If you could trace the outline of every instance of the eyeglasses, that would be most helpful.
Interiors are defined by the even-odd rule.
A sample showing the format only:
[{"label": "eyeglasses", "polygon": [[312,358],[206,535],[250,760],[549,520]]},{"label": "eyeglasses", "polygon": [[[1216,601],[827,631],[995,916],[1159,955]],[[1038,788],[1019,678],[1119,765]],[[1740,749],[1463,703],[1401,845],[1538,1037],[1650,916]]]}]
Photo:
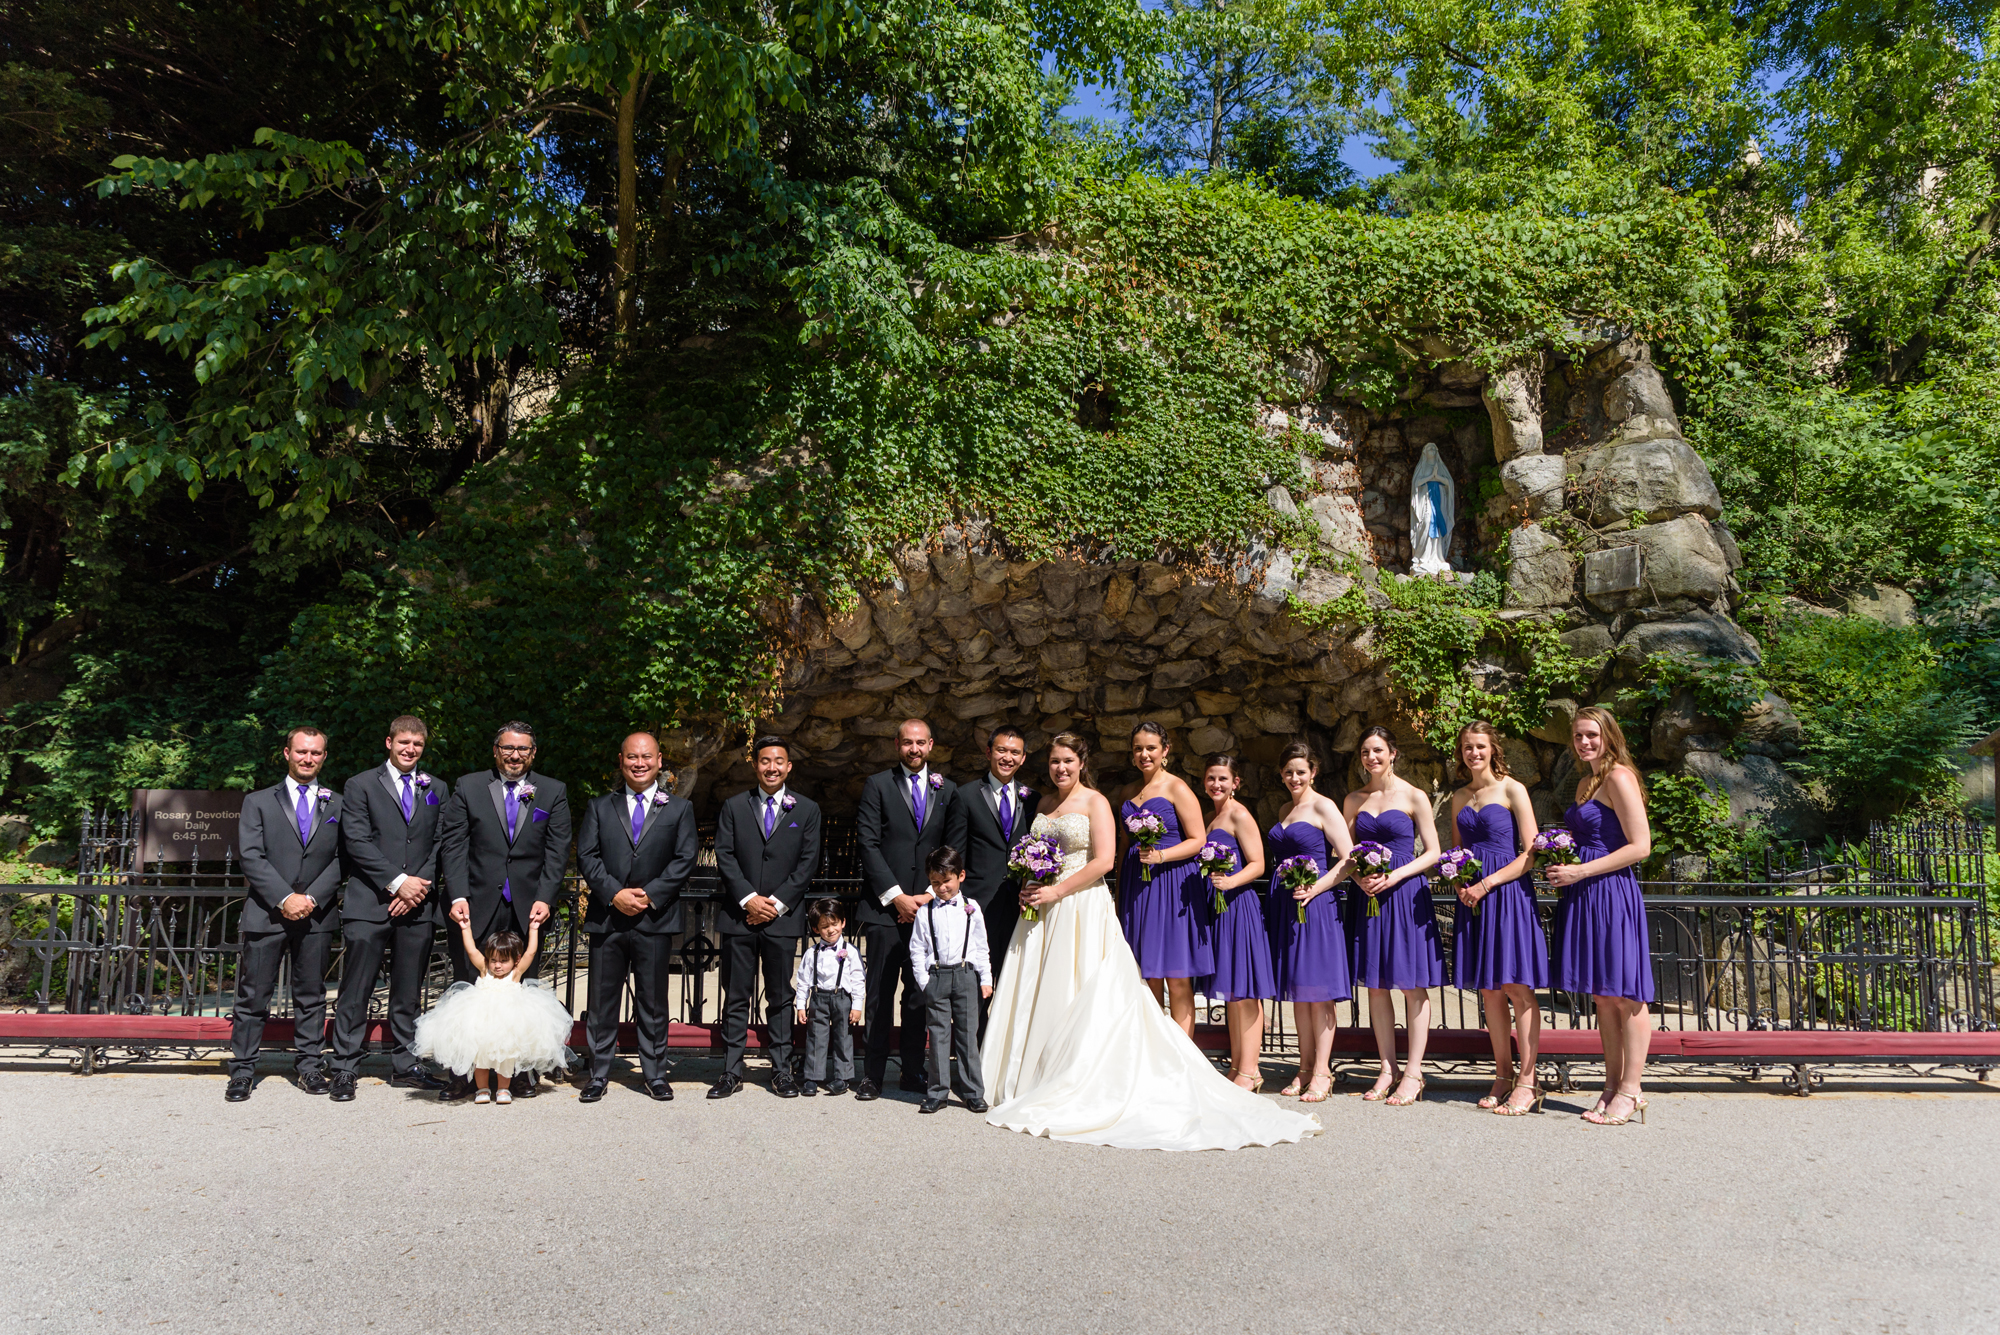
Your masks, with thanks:
[{"label": "eyeglasses", "polygon": [[504,746],[496,746],[496,752],[505,755],[523,755],[530,754],[534,751],[534,747],[530,745]]}]

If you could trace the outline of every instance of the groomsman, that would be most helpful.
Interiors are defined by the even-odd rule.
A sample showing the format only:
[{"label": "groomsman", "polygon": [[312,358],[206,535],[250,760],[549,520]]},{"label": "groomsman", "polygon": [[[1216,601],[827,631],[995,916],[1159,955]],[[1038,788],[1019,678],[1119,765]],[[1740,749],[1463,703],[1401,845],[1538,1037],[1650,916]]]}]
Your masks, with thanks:
[{"label": "groomsman", "polygon": [[670,1101],[674,1093],[667,1077],[668,1034],[668,967],[672,935],[682,930],[681,894],[698,858],[699,838],[691,805],[673,796],[661,781],[662,762],[657,739],[643,731],[624,738],[618,761],[623,780],[618,791],[594,798],[585,807],[577,842],[577,863],[590,894],[584,922],[589,944],[588,1032],[590,1047],[590,1073],[578,1099],[593,1104],[605,1094],[614,1058],[624,982],[632,977],[642,1080],[655,1100]]},{"label": "groomsman", "polygon": [[303,724],[290,730],[282,753],[288,774],[277,786],[250,794],[243,803],[239,835],[242,869],[249,886],[240,921],[242,937],[226,1100],[240,1103],[252,1095],[256,1059],[282,961],[290,960],[294,1021],[295,1067],[300,1088],[310,1094],[325,1094],[329,1087],[321,1055],[325,1016],[325,976],[333,931],[340,867],[338,855],[341,799],[316,780],[327,753],[325,733]]},{"label": "groomsman", "polygon": [[368,1007],[386,951],[390,957],[389,1027],[393,1086],[438,1090],[448,1083],[425,1068],[413,1052],[415,1023],[436,930],[442,919],[438,896],[431,893],[436,876],[438,824],[450,793],[447,783],[416,768],[427,744],[427,725],[415,715],[402,715],[391,721],[385,743],[388,761],[350,778],[344,786],[340,841],[347,876],[341,911],[344,963],[333,1035],[331,1099],[338,1102],[355,1098],[357,1065],[365,1048]]},{"label": "groomsman", "polygon": [[729,1098],[743,1083],[753,984],[761,967],[773,1072],[772,1091],[782,1098],[798,1097],[800,1089],[791,1072],[794,961],[805,926],[804,902],[820,857],[821,815],[816,803],[786,788],[792,764],[787,743],[779,737],[758,737],[753,745],[757,786],[725,801],[718,815],[715,859],[723,890],[718,927],[722,949],[724,1072],[708,1093],[709,1099]]},{"label": "groomsman", "polygon": [[[548,921],[569,854],[571,822],[564,784],[532,769],[537,747],[532,726],[515,720],[502,726],[495,737],[493,769],[466,774],[453,787],[440,830],[440,867],[450,901],[448,915],[453,923],[469,925],[476,942],[505,927],[526,936],[529,924]],[[457,932],[447,932],[455,979],[470,982],[477,978]],[[512,1083],[514,1097],[532,1097],[539,1086],[531,1071]],[[469,1090],[469,1081],[458,1080],[449,1093],[456,1098]]]},{"label": "groomsman", "polygon": [[[987,747],[988,771],[978,782],[957,788],[955,826],[963,832],[955,846],[962,851],[967,868],[962,893],[979,904],[989,943],[989,957],[997,971],[1019,920],[1019,882],[1006,868],[1013,845],[1030,830],[1040,800],[1038,792],[1018,782],[1018,774],[1026,759],[1025,735],[1012,725],[1001,725],[990,735]],[[991,999],[979,999],[980,1032],[982,1039]]]},{"label": "groomsman", "polygon": [[859,926],[866,945],[865,1076],[856,1086],[857,1101],[877,1099],[886,1076],[891,1028],[898,1017],[897,988],[901,984],[900,1088],[906,1092],[925,1092],[925,1003],[911,970],[909,945],[915,914],[930,898],[925,862],[940,844],[959,845],[961,835],[951,815],[956,785],[927,766],[934,739],[926,721],[911,718],[900,725],[896,741],[901,764],[867,779],[856,816],[857,841],[861,849],[864,885],[859,907]]}]

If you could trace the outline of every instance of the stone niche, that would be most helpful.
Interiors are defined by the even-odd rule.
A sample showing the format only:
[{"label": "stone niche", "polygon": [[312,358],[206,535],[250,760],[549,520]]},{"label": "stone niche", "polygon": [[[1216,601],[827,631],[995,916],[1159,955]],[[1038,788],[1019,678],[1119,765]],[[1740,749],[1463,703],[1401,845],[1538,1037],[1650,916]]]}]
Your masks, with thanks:
[{"label": "stone niche", "polygon": [[[1461,497],[1449,555],[1456,571],[1504,571],[1508,616],[1560,622],[1573,651],[1602,661],[1581,702],[1608,698],[1656,652],[1693,652],[1756,661],[1757,646],[1730,618],[1740,562],[1707,467],[1682,436],[1671,398],[1642,341],[1610,337],[1574,360],[1545,354],[1487,376],[1446,344],[1426,343],[1428,366],[1392,408],[1376,412],[1326,392],[1326,360],[1310,350],[1293,358],[1297,399],[1260,408],[1262,428],[1302,442],[1299,479],[1265,479],[1272,508],[1310,522],[1330,560],[1260,546],[1197,569],[1148,561],[1014,560],[977,519],[895,552],[897,576],[842,613],[801,598],[772,614],[790,644],[779,712],[759,724],[795,743],[795,783],[838,815],[852,810],[866,776],[893,763],[899,721],[921,716],[935,732],[934,766],[960,779],[980,773],[986,735],[1004,721],[1027,732],[1029,783],[1045,784],[1044,750],[1055,733],[1074,729],[1092,740],[1095,782],[1106,789],[1131,777],[1126,738],[1141,719],[1161,723],[1174,745],[1173,769],[1195,781],[1207,754],[1233,752],[1246,766],[1245,800],[1266,821],[1283,799],[1274,765],[1293,738],[1310,740],[1323,760],[1319,788],[1337,798],[1362,779],[1353,761],[1360,731],[1381,722],[1401,738],[1399,773],[1440,795],[1450,786],[1447,759],[1422,743],[1393,696],[1364,626],[1338,623],[1311,632],[1286,609],[1340,599],[1358,582],[1378,606],[1380,572],[1408,570],[1411,474],[1425,445],[1436,443]],[[1564,742],[1578,700],[1558,700],[1544,726],[1506,746],[1511,770],[1529,784],[1545,821],[1561,812],[1576,779]],[[678,744],[682,786],[704,808],[752,781],[742,736]],[[1726,724],[1664,737],[1659,759],[1708,775],[1732,729]],[[1504,684],[1509,666],[1475,662],[1467,670]]]}]

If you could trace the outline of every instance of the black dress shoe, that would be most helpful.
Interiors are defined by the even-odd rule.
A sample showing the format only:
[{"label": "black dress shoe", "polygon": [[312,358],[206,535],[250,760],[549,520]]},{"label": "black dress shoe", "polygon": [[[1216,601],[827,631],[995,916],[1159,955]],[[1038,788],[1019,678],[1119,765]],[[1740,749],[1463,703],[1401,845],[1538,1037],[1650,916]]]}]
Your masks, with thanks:
[{"label": "black dress shoe", "polygon": [[509,1084],[516,1100],[535,1097],[539,1091],[539,1076],[537,1072],[529,1071],[517,1075]]},{"label": "black dress shoe", "polygon": [[737,1075],[725,1073],[710,1088],[706,1097],[711,1100],[726,1099],[735,1093],[742,1085],[742,1080]]},{"label": "black dress shoe", "polygon": [[800,1096],[800,1090],[798,1085],[789,1074],[781,1074],[773,1079],[771,1086],[772,1092],[780,1098],[795,1098]]},{"label": "black dress shoe", "polygon": [[326,1073],[318,1069],[298,1073],[297,1085],[304,1092],[311,1095],[323,1095],[329,1092],[331,1085]]},{"label": "black dress shoe", "polygon": [[254,1077],[250,1075],[235,1075],[230,1078],[225,1095],[226,1101],[234,1103],[246,1101],[250,1098],[254,1085]]},{"label": "black dress shoe", "polygon": [[845,1095],[849,1090],[849,1085],[847,1081],[841,1080],[834,1080],[823,1085],[824,1093],[832,1096]]},{"label": "black dress shoe", "polygon": [[934,1114],[939,1112],[947,1106],[946,1100],[939,1098],[931,1098],[927,1097],[920,1103],[918,1111],[922,1114]]},{"label": "black dress shoe", "polygon": [[410,1071],[392,1074],[389,1083],[392,1088],[407,1088],[436,1091],[446,1089],[450,1082],[445,1078],[424,1067],[417,1067]]},{"label": "black dress shoe", "polygon": [[659,1078],[647,1083],[647,1091],[655,1101],[672,1101],[674,1097],[674,1091],[669,1081],[664,1078]]},{"label": "black dress shoe", "polygon": [[581,1089],[578,1096],[579,1102],[592,1103],[599,1101],[604,1097],[608,1087],[608,1082],[603,1080],[591,1079]]},{"label": "black dress shoe", "polygon": [[989,1105],[984,1099],[966,1099],[965,1106],[968,1111],[977,1114],[982,1114],[989,1111]]},{"label": "black dress shoe", "polygon": [[356,1077],[353,1072],[338,1071],[333,1074],[330,1084],[330,1099],[334,1102],[345,1102],[354,1100],[356,1092]]},{"label": "black dress shoe", "polygon": [[880,1088],[873,1080],[863,1079],[854,1086],[855,1097],[859,1102],[872,1101],[880,1097]]},{"label": "black dress shoe", "polygon": [[810,1081],[804,1081],[799,1086],[796,1092],[805,1097],[816,1097],[820,1091],[818,1085]]}]

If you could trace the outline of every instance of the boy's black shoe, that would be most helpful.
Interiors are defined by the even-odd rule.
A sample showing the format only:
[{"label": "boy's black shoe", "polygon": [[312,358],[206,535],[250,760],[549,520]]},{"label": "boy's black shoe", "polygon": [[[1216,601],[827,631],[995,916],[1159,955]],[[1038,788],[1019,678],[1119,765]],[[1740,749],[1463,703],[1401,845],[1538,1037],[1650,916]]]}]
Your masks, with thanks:
[{"label": "boy's black shoe", "polygon": [[832,1081],[824,1083],[822,1087],[825,1093],[831,1096],[845,1095],[849,1090],[849,1085],[847,1081],[837,1079]]},{"label": "boy's black shoe", "polygon": [[989,1111],[989,1105],[984,1099],[965,1099],[965,1106],[968,1111],[977,1114],[982,1114]]},{"label": "boy's black shoe", "polygon": [[942,1110],[947,1106],[945,1099],[927,1098],[920,1103],[918,1111],[922,1114],[934,1114]]},{"label": "boy's black shoe", "polygon": [[819,1092],[819,1086],[812,1081],[802,1082],[797,1091],[802,1097],[815,1097]]},{"label": "boy's black shoe", "polygon": [[874,1081],[865,1078],[854,1086],[857,1101],[871,1101],[880,1097],[880,1090]]}]

